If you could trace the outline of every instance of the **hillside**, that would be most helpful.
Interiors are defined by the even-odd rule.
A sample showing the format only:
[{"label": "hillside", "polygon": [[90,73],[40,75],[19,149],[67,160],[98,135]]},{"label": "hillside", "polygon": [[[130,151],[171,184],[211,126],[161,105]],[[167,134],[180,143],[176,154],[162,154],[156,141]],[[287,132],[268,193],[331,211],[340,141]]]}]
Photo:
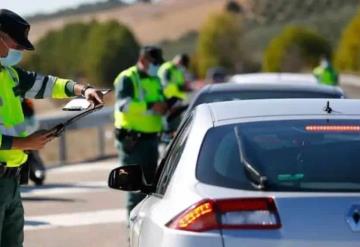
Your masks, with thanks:
[{"label": "hillside", "polygon": [[95,19],[99,21],[104,21],[114,19],[128,25],[133,31],[138,39],[141,43],[157,43],[166,40],[175,40],[192,31],[197,31],[207,17],[209,13],[223,9],[227,0],[165,0],[155,4],[139,4],[122,7],[118,7],[108,10],[101,11],[93,13],[62,17],[58,17],[51,19],[36,21],[31,21],[32,27],[31,26],[30,38],[35,41],[41,38],[49,31],[58,29],[71,22],[87,22]]},{"label": "hillside", "polygon": [[284,0],[252,0],[251,13],[247,19],[247,32],[246,41],[253,46],[259,48],[256,50],[261,50],[266,46],[270,39],[279,33],[285,25],[297,25],[306,26],[321,34],[329,40],[335,48],[343,29],[354,15],[358,9],[360,1],[356,0],[290,0],[292,1]]}]

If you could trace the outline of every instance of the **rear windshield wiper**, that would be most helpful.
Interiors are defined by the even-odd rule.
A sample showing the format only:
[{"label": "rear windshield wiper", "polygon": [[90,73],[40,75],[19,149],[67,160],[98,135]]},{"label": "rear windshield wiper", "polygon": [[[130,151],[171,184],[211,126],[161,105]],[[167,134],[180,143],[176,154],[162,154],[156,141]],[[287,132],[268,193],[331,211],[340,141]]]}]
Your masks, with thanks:
[{"label": "rear windshield wiper", "polygon": [[244,151],[244,148],[241,140],[241,136],[238,127],[235,127],[234,130],[235,131],[236,139],[239,151],[240,158],[240,162],[244,165],[245,173],[247,177],[250,181],[252,186],[260,190],[265,190],[267,186],[267,177],[261,174],[261,172],[256,169],[246,158]]}]

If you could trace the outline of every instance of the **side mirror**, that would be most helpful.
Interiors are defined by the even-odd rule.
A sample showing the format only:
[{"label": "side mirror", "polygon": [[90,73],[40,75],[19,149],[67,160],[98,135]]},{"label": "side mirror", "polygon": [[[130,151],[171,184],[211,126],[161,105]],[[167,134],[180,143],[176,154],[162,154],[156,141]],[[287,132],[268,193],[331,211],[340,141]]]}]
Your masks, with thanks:
[{"label": "side mirror", "polygon": [[147,185],[144,178],[142,169],[140,166],[136,165],[130,165],[128,166],[122,166],[114,169],[110,172],[108,182],[108,186],[113,189],[121,190],[126,191],[140,191],[146,193],[150,193],[152,189],[152,186]]}]

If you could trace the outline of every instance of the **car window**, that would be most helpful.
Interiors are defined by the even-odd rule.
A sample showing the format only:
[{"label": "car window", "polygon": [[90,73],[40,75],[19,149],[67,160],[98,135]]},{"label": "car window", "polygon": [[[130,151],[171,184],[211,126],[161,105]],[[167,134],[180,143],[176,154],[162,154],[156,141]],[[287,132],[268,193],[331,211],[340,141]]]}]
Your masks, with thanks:
[{"label": "car window", "polygon": [[267,91],[255,90],[250,91],[242,90],[244,91],[218,92],[204,93],[198,97],[196,99],[192,106],[195,107],[200,104],[224,101],[240,100],[263,99],[291,98],[343,98],[342,94],[338,92],[330,93],[323,92],[300,91],[288,91],[284,90],[280,91],[272,90]]},{"label": "car window", "polygon": [[192,114],[185,122],[182,126],[180,130],[172,143],[163,161],[160,168],[161,169],[160,174],[159,180],[157,184],[156,193],[162,195],[164,194],[172,176],[175,170],[183,152],[191,128],[192,120]]},{"label": "car window", "polygon": [[287,121],[270,121],[247,123],[215,127],[208,131],[201,148],[197,165],[196,176],[202,182],[209,184],[225,187],[249,190],[257,189],[251,184],[254,183],[246,172],[245,163],[250,165],[262,176],[266,177],[268,191],[291,191],[354,192],[360,192],[360,168],[359,164],[360,156],[360,126],[357,120],[291,120]]}]

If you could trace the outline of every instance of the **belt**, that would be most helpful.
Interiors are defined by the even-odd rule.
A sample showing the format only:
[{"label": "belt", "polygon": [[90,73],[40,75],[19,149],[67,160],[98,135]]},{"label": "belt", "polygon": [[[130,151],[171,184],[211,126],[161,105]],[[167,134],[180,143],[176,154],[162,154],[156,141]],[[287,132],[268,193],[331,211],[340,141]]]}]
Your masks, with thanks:
[{"label": "belt", "polygon": [[118,139],[120,140],[124,137],[126,136],[130,136],[135,137],[139,139],[154,139],[159,137],[159,134],[157,133],[146,133],[140,132],[124,129],[120,129],[116,128],[115,131],[115,133]]},{"label": "belt", "polygon": [[19,178],[20,176],[21,171],[21,167],[8,167],[2,163],[1,162],[0,169],[0,178]]}]

